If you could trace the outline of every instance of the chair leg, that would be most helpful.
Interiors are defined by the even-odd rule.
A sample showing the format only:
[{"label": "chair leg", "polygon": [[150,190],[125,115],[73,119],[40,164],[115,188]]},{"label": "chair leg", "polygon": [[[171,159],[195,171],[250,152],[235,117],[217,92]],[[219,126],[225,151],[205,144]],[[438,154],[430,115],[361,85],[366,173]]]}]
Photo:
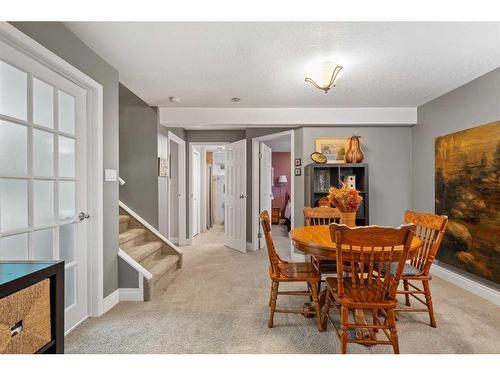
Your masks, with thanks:
[{"label": "chair leg", "polygon": [[408,293],[405,293],[405,304],[406,306],[410,306],[410,296],[408,292],[409,292],[409,285],[407,280],[403,280],[403,282],[404,290]]},{"label": "chair leg", "polygon": [[[378,319],[378,309],[372,309],[373,323],[373,325],[377,325]],[[373,332],[377,333],[378,332],[378,328],[374,328],[373,331]]]},{"label": "chair leg", "polygon": [[342,306],[341,309],[341,333],[340,337],[341,343],[341,353],[346,355],[347,351],[347,341],[348,327],[349,309],[346,307]]},{"label": "chair leg", "polygon": [[273,322],[277,299],[278,293],[279,283],[273,280],[272,285],[271,302],[270,309],[270,313],[269,317],[268,326],[269,328],[273,328]]},{"label": "chair leg", "polygon": [[331,294],[329,289],[327,289],[326,296],[325,304],[324,306],[323,315],[321,319],[322,320],[322,324],[323,330],[327,330],[328,320],[328,316],[332,301],[331,300]]},{"label": "chair leg", "polygon": [[270,307],[271,305],[272,300],[273,286],[273,281],[271,284],[270,294],[268,306]]},{"label": "chair leg", "polygon": [[394,309],[389,309],[385,312],[387,312],[388,322],[388,324],[390,328],[390,339],[392,343],[393,349],[395,354],[399,354],[399,345],[397,332]]},{"label": "chair leg", "polygon": [[430,289],[429,281],[427,280],[422,281],[423,285],[428,310],[429,310],[430,323],[431,327],[436,328],[436,322],[434,314],[433,305]]},{"label": "chair leg", "polygon": [[318,330],[321,332],[323,331],[323,327],[321,321],[321,310],[318,297],[318,287],[316,283],[310,283],[313,301],[314,309],[315,307],[316,317]]}]

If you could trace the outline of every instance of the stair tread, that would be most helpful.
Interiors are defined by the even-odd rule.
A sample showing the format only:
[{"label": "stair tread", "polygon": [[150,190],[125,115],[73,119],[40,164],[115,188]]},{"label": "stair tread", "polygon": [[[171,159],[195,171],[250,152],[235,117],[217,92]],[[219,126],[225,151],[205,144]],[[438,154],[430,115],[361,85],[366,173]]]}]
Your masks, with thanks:
[{"label": "stair tread", "polygon": [[158,241],[150,241],[152,242],[147,242],[138,246],[132,247],[124,251],[128,254],[128,255],[138,262],[140,262],[160,249],[163,245],[163,243]]},{"label": "stair tread", "polygon": [[119,223],[126,222],[130,220],[130,217],[127,215],[119,215]]},{"label": "stair tread", "polygon": [[126,231],[119,234],[119,243],[121,244],[125,242],[129,241],[146,233],[146,231],[147,230],[135,228],[137,229],[130,229]]},{"label": "stair tread", "polygon": [[152,266],[149,270],[153,276],[154,280],[158,278],[169,270],[172,266],[176,264],[179,258],[177,255],[165,255],[156,262],[153,267]]}]

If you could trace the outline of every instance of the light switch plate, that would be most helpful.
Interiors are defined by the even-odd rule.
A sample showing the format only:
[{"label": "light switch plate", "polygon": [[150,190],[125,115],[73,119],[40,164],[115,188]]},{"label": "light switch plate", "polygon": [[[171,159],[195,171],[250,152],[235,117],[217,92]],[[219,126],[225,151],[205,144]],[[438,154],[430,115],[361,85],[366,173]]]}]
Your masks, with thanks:
[{"label": "light switch plate", "polygon": [[105,169],[105,181],[111,182],[113,181],[117,181],[117,171],[113,169]]}]

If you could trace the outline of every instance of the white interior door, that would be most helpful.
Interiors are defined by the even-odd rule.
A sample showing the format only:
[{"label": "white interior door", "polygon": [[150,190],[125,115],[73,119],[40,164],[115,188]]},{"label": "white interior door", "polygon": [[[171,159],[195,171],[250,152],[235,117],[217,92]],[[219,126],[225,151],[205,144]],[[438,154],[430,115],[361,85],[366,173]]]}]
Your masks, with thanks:
[{"label": "white interior door", "polygon": [[169,173],[168,186],[168,236],[171,241],[180,245],[184,245],[186,241],[186,197],[185,193],[186,187],[186,154],[185,141],[171,132],[168,132]]},{"label": "white interior door", "polygon": [[[8,45],[0,41],[0,260],[49,260],[60,259],[65,261],[65,330],[70,329],[88,316],[87,295],[87,221],[83,219],[87,210],[87,176],[86,91],[72,82]],[[81,212],[82,220],[78,220]]]},{"label": "white interior door", "polygon": [[225,198],[225,230],[224,241],[225,245],[242,252],[246,252],[246,203],[247,199],[246,184],[246,140],[241,140],[234,143],[227,144],[225,148],[226,152],[226,187],[224,196]]},{"label": "white interior door", "polygon": [[193,150],[192,154],[193,166],[193,185],[192,208],[192,223],[193,229],[192,231],[193,237],[200,233],[200,179],[201,169],[200,171],[201,163],[201,159],[200,152]]}]

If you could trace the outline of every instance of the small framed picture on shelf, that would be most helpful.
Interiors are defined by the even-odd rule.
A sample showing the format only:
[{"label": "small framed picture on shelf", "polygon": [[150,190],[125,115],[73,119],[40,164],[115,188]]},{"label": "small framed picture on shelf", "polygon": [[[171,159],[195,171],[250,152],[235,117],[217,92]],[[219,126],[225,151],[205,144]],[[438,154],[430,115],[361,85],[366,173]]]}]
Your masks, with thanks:
[{"label": "small framed picture on shelf", "polygon": [[296,167],[294,170],[294,175],[297,176],[301,176],[301,169],[300,167]]},{"label": "small framed picture on shelf", "polygon": [[327,163],[345,163],[346,145],[346,140],[342,138],[319,138],[315,140],[315,146],[316,152],[320,153],[326,156],[327,160]]},{"label": "small framed picture on shelf", "polygon": [[294,167],[300,167],[301,165],[301,160],[300,158],[296,158],[295,161],[294,165],[296,166]]}]

